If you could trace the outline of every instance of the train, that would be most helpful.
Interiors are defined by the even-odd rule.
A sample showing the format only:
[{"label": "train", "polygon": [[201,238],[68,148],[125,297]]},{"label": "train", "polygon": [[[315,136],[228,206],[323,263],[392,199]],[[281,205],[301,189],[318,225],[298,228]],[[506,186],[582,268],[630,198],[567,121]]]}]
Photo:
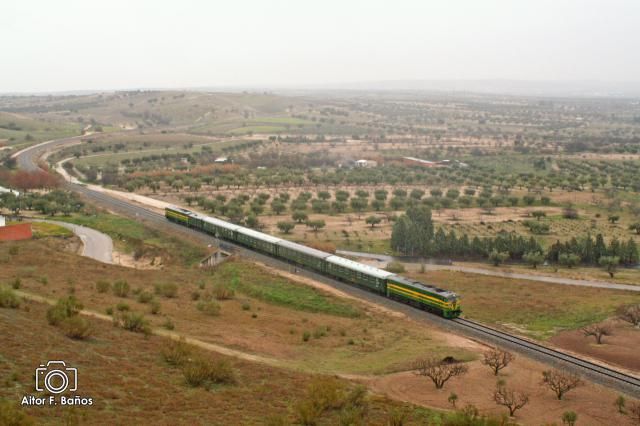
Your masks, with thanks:
[{"label": "train", "polygon": [[180,207],[171,206],[165,208],[165,217],[170,221],[208,234],[218,239],[231,242],[284,261],[359,287],[449,319],[458,317],[461,313],[460,298],[456,293],[430,285],[342,257],[254,230],[213,217],[203,215]]}]

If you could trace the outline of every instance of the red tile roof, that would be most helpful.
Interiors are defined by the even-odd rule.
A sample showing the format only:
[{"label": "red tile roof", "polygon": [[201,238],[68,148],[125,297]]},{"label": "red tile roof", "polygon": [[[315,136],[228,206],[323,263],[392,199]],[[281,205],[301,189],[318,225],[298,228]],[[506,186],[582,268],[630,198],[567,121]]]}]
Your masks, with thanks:
[{"label": "red tile roof", "polygon": [[19,224],[1,227],[0,228],[0,241],[13,241],[29,239],[32,237],[32,229],[30,223],[23,224]]}]

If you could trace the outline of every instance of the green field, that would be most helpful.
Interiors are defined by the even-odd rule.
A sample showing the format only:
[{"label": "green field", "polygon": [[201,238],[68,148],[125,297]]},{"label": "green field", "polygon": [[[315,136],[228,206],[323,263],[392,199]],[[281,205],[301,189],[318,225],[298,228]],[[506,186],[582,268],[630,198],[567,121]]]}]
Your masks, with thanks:
[{"label": "green field", "polygon": [[201,152],[203,146],[207,146],[212,148],[212,150],[219,150],[233,146],[240,143],[244,143],[246,141],[240,141],[228,140],[230,141],[214,142],[196,145],[189,148],[179,145],[168,148],[146,149],[138,151],[124,151],[115,153],[111,152],[96,154],[91,154],[73,161],[75,164],[83,166],[102,166],[108,164],[117,164],[127,159],[131,160],[155,155],[170,154],[196,154]]},{"label": "green field", "polygon": [[80,134],[82,126],[77,123],[67,122],[54,120],[48,121],[34,119],[27,116],[9,113],[0,111],[0,146],[3,144],[8,146],[23,147],[36,143],[48,140],[78,135]]},{"label": "green field", "polygon": [[275,276],[265,274],[257,266],[245,263],[226,262],[215,270],[214,276],[224,282],[228,283],[239,291],[247,295],[266,302],[302,311],[326,314],[347,317],[357,317],[362,314],[360,309],[344,301],[330,297],[311,287],[287,282],[283,279],[279,279]]}]

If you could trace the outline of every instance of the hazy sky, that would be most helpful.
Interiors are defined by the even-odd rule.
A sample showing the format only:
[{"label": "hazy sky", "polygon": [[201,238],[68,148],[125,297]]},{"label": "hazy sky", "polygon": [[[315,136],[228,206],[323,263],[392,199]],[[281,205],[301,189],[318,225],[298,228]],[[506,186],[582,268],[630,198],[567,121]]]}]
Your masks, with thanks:
[{"label": "hazy sky", "polygon": [[5,0],[0,8],[0,92],[239,85],[269,86],[405,79],[486,79],[639,81],[640,77],[640,1],[634,0],[364,0],[261,0],[170,0]]}]

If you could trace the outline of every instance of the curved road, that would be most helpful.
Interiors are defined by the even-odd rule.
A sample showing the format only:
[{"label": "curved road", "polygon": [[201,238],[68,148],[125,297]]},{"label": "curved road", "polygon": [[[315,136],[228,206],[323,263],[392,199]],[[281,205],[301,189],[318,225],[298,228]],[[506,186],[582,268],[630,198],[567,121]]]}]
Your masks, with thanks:
[{"label": "curved road", "polygon": [[113,242],[110,236],[93,229],[78,225],[65,222],[48,220],[37,220],[42,222],[51,223],[65,228],[70,230],[81,239],[83,246],[82,256],[88,257],[103,263],[112,264]]}]

